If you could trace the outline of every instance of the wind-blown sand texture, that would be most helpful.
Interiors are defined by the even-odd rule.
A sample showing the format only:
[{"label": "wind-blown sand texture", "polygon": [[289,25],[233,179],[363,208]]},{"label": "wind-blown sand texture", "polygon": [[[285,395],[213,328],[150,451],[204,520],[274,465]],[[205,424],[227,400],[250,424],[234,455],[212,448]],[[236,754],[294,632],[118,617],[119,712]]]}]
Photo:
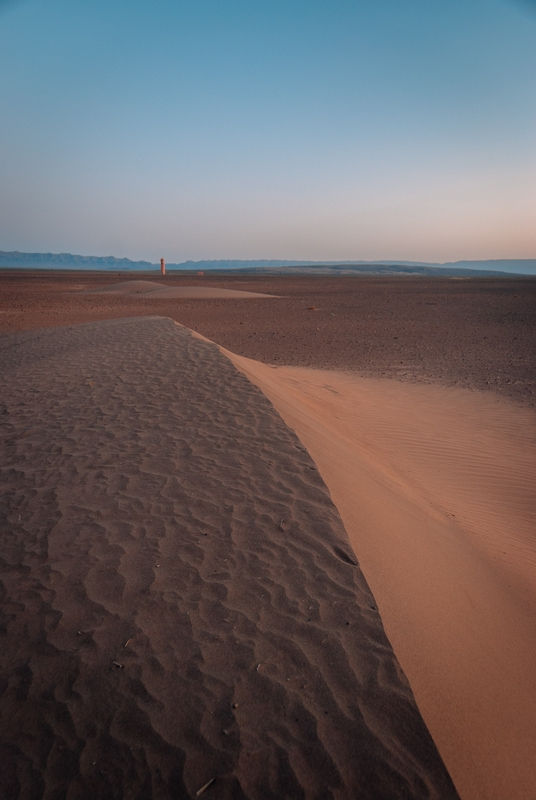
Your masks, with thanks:
[{"label": "wind-blown sand texture", "polygon": [[415,705],[412,693],[386,638],[374,599],[353,556],[343,525],[312,459],[263,395],[215,348],[163,318],[119,320],[3,336],[0,340],[1,373],[4,379],[2,422],[3,471],[2,626],[0,719],[2,746],[1,797],[193,798],[210,781],[202,796],[224,798],[455,798],[455,791]]}]

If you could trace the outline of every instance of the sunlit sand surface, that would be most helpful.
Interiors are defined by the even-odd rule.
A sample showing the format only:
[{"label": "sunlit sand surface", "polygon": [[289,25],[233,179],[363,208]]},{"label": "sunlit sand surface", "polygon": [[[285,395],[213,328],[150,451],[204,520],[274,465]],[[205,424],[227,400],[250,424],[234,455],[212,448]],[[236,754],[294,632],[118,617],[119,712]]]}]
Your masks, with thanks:
[{"label": "sunlit sand surface", "polygon": [[534,753],[536,749],[536,497],[536,415],[533,410],[477,392],[362,378],[336,372],[269,366],[227,353],[236,365],[264,391],[313,456],[337,506],[363,570],[378,601],[388,635],[409,678],[420,709],[463,798],[530,798],[534,792]]}]

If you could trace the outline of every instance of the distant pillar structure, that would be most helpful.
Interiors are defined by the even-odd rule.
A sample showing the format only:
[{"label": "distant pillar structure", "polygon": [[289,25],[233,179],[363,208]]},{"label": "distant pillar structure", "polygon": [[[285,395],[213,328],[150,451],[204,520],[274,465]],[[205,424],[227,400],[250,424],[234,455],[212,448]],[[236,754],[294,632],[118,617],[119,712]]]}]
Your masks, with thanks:
[{"label": "distant pillar structure", "polygon": [[160,264],[161,274],[164,275],[166,274],[165,262],[164,258],[161,258],[160,260]]}]

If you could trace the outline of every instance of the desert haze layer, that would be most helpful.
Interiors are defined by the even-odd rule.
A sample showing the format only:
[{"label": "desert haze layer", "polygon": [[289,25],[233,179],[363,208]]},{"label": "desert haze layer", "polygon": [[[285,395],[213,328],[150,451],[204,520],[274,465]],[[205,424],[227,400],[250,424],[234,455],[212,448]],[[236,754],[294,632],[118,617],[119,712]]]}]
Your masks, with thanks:
[{"label": "desert haze layer", "polygon": [[[152,297],[142,295],[125,276],[2,274],[0,328],[11,331],[150,314],[169,317],[226,347],[228,356],[269,397],[287,424],[296,431],[321,471],[379,607],[385,628],[410,682],[420,709],[462,798],[530,798],[533,786],[532,754],[536,746],[536,687],[534,678],[536,601],[534,529],[535,420],[534,411],[535,280],[525,279],[324,279],[148,276]],[[226,291],[254,292],[265,297],[225,296]]]}]

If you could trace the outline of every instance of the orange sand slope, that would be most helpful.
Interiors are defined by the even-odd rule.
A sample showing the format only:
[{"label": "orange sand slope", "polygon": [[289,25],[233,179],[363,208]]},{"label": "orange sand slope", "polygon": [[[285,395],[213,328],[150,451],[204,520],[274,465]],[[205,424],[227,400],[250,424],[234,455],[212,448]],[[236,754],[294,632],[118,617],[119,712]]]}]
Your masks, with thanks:
[{"label": "orange sand slope", "polygon": [[166,286],[161,283],[142,280],[131,280],[117,283],[79,293],[84,294],[131,295],[135,294],[150,299],[186,299],[265,298],[276,297],[274,295],[238,290],[232,290],[218,287],[198,286]]},{"label": "orange sand slope", "polygon": [[265,392],[314,458],[336,504],[365,575],[377,599],[386,630],[415,693],[418,705],[462,797],[466,800],[527,800],[536,796],[536,413],[482,393],[356,377],[340,373],[285,367],[272,367],[226,352],[233,362]]},{"label": "orange sand slope", "polygon": [[453,798],[457,796],[383,630],[375,602],[355,560],[339,515],[311,458],[262,393],[213,346],[165,319],[148,316],[0,336],[0,370],[5,380],[0,418],[3,492],[0,681],[0,797],[124,797],[193,798],[201,792],[205,798],[315,798],[389,800],[396,798]]}]

